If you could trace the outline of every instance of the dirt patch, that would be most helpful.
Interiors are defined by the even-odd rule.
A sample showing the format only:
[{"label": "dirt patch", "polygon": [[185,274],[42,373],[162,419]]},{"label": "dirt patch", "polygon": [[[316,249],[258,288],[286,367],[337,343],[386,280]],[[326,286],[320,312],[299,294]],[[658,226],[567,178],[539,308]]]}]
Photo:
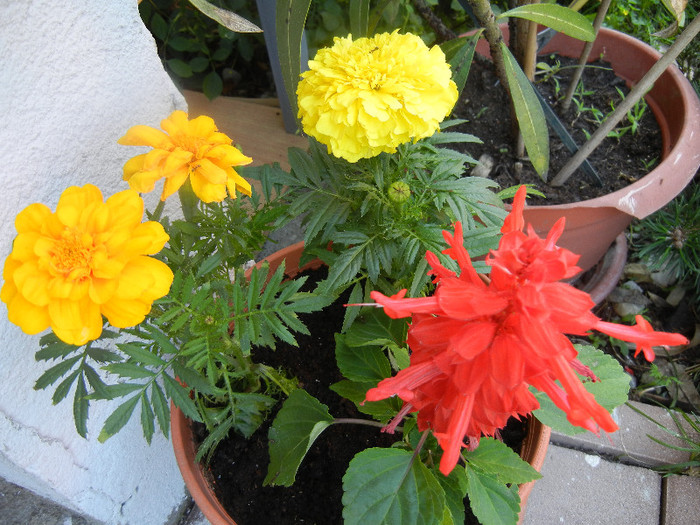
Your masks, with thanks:
[{"label": "dirt patch", "polygon": [[[604,182],[600,187],[579,169],[562,188],[554,188],[543,183],[528,161],[517,157],[513,145],[510,107],[505,91],[498,82],[489,62],[474,60],[466,86],[453,112],[453,117],[468,120],[456,130],[475,135],[482,140],[483,144],[452,145],[477,159],[485,153],[493,157],[494,167],[490,176],[503,188],[526,183],[533,184],[546,195],[546,200],[534,196],[527,201],[533,204],[556,204],[582,201],[619,190],[647,174],[661,158],[662,144],[660,130],[650,108],[646,109],[635,133],[627,132],[620,139],[607,137],[588,159]],[[626,95],[629,91],[624,81],[614,74],[608,63],[597,61],[587,67],[583,77],[585,96],[579,97],[582,106],[589,109],[580,111],[574,103],[563,116],[556,101],[564,95],[572,69],[567,68],[576,62],[572,59],[551,55],[538,58],[551,67],[564,67],[548,79],[537,84],[537,88],[554,109],[579,146],[586,141],[586,133],[592,134],[598,126],[595,120],[596,113],[609,114],[612,104],[617,105],[621,99],[618,88]],[[549,176],[551,179],[572,156],[559,138],[550,129],[550,165]],[[628,125],[626,119],[617,127]]]}]

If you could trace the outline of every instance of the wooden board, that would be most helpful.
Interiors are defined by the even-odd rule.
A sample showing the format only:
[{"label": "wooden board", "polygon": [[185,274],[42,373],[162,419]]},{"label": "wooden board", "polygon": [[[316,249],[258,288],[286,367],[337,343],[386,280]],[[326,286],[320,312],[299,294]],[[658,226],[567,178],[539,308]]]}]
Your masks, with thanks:
[{"label": "wooden board", "polygon": [[219,97],[210,102],[202,93],[191,91],[183,91],[188,105],[190,119],[200,115],[206,115],[212,117],[220,131],[227,134],[246,156],[253,157],[253,166],[275,162],[279,162],[284,169],[288,169],[287,156],[287,149],[292,146],[306,148],[308,144],[307,139],[299,135],[290,134],[285,131],[281,111],[276,99],[250,99],[230,97]]}]

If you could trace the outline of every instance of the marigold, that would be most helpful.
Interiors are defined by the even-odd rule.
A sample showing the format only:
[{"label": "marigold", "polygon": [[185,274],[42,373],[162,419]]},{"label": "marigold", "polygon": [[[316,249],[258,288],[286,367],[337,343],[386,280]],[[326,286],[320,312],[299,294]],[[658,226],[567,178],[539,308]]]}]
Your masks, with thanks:
[{"label": "marigold", "polygon": [[253,161],[232,145],[232,140],[225,134],[218,131],[212,118],[203,115],[190,120],[184,111],[175,111],[160,123],[163,131],[144,125],[133,126],[118,140],[118,144],[136,146],[151,146],[153,150],[130,159],[124,166],[123,177],[133,189],[141,193],[152,192],[158,179],[165,178],[161,199],[165,200],[179,189],[189,179],[196,196],[205,203],[222,201],[228,195],[236,199],[236,190],[251,196],[251,185],[235,171],[234,167],[248,164]]},{"label": "marigold", "polygon": [[69,187],[61,195],[55,213],[41,203],[32,204],[19,213],[15,221],[17,233],[12,252],[5,261],[3,274],[4,284],[0,293],[0,299],[7,304],[10,320],[28,334],[37,334],[50,326],[58,338],[69,344],[82,345],[101,336],[104,315],[113,326],[121,328],[134,326],[142,321],[150,310],[153,301],[167,294],[174,276],[166,264],[148,256],[159,252],[169,238],[161,224],[151,221],[142,223],[143,201],[134,190],[125,190],[104,201],[99,188],[89,184],[83,187]]},{"label": "marigold", "polygon": [[327,146],[332,154],[352,162],[375,156],[382,152],[394,152],[399,144],[433,135],[458,99],[457,87],[451,79],[451,71],[439,46],[428,48],[418,36],[395,31],[353,41],[351,35],[345,38],[335,38],[333,47],[321,49],[309,64],[310,70],[304,73],[297,89],[299,114],[305,132]]},{"label": "marigold", "polygon": [[373,291],[371,296],[393,318],[412,316],[407,342],[412,352],[410,366],[367,392],[366,400],[374,401],[397,395],[405,402],[404,412],[418,411],[418,429],[432,429],[444,452],[439,468],[446,476],[457,463],[465,437],[474,445],[482,435],[493,435],[513,416],[525,415],[540,406],[529,390],[530,385],[546,393],[558,407],[565,411],[571,423],[595,432],[617,430],[617,426],[609,414],[584,387],[575,371],[596,380],[591,371],[577,360],[577,352],[565,334],[585,335],[591,328],[639,344],[647,357],[653,359],[652,345],[682,345],[688,341],[682,335],[656,332],[640,317],[637,326],[624,327],[602,321],[589,310],[594,304],[588,294],[558,280],[576,275],[578,255],[555,245],[565,226],[562,218],[552,229],[546,239],[539,238],[529,226],[525,235],[522,213],[526,190],[522,186],[516,195],[512,212],[505,221],[498,249],[491,252],[486,261],[492,268],[489,281],[477,274],[463,245],[462,226],[457,222],[454,234],[442,232],[450,248],[444,251],[462,268],[459,276],[441,265],[433,252],[426,255],[437,285],[433,296],[421,298],[404,298],[405,290],[390,298]]}]

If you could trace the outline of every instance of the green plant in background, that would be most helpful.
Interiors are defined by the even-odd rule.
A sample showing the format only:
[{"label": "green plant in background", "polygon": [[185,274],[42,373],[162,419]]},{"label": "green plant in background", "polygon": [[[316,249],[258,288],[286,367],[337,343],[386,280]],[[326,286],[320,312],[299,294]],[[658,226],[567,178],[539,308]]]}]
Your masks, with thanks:
[{"label": "green plant in background", "polygon": [[696,290],[696,304],[700,304],[700,243],[700,186],[697,182],[691,184],[685,191],[665,207],[632,227],[634,245],[639,258],[648,264],[651,270],[656,271],[662,270]]},{"label": "green plant in background", "polygon": [[[244,33],[232,31],[211,18],[190,2],[167,0],[143,0],[139,5],[139,13],[156,40],[159,54],[167,70],[178,84],[187,89],[201,90],[210,100],[222,94],[237,94],[239,89],[253,90],[255,94],[269,92],[273,84],[270,77],[267,53],[262,35],[247,33],[258,29],[252,26]],[[248,20],[254,20],[257,12],[248,0],[218,0],[217,5]],[[208,5],[198,0],[197,3],[206,9]]]},{"label": "green plant in background", "polygon": [[674,450],[689,453],[688,461],[654,467],[657,471],[662,472],[665,476],[683,474],[700,477],[700,431],[700,416],[677,410],[666,409],[676,428],[670,428],[627,402],[628,407],[655,424],[670,436],[680,441],[682,445],[674,445],[656,437],[648,436],[651,440],[663,446]]}]

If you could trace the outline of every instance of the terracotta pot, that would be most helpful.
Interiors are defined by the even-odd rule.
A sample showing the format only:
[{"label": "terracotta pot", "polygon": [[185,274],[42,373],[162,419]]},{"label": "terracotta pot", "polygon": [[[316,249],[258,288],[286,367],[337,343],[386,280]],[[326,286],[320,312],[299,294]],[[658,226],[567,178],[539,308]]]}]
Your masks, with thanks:
[{"label": "terracotta pot", "polygon": [[[172,441],[176,459],[188,491],[201,511],[212,525],[237,525],[220,504],[207,477],[207,472],[195,460],[196,452],[191,423],[178,407],[171,403],[171,427]],[[528,417],[527,432],[522,446],[521,457],[539,471],[543,465],[551,433],[551,429],[532,417]],[[300,242],[275,253],[265,259],[270,265],[272,272],[286,259],[286,274],[293,277],[303,270],[319,268],[323,263],[317,259],[299,268],[299,264],[304,244]],[[521,520],[525,508],[525,504],[535,481],[518,486],[521,503]]]},{"label": "terracotta pot", "polygon": [[[675,65],[665,71],[645,98],[655,116],[661,130],[663,143],[662,160],[649,174],[625,188],[604,196],[576,203],[546,206],[526,206],[524,214],[525,221],[531,224],[540,236],[544,236],[560,217],[566,217],[566,229],[557,244],[581,255],[579,265],[585,272],[598,262],[618,235],[625,230],[634,218],[641,219],[660,209],[678,195],[691,180],[700,165],[700,102],[692,86]],[[600,32],[590,55],[591,60],[602,58],[610,63],[615,73],[631,86],[639,81],[661,55],[650,46],[623,33],[603,28]],[[578,57],[584,46],[583,42],[559,33],[542,49],[541,54],[555,53],[569,57]],[[487,42],[482,38],[477,45],[477,52],[484,56],[490,56]],[[508,36],[507,25],[501,25],[504,37]]]}]

